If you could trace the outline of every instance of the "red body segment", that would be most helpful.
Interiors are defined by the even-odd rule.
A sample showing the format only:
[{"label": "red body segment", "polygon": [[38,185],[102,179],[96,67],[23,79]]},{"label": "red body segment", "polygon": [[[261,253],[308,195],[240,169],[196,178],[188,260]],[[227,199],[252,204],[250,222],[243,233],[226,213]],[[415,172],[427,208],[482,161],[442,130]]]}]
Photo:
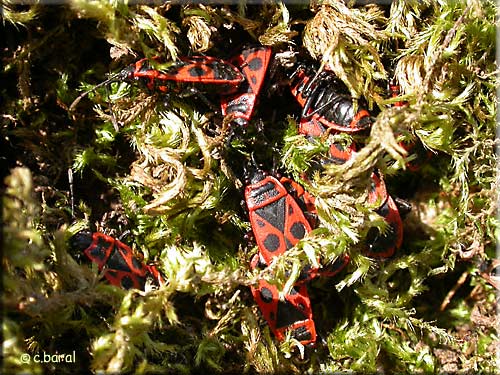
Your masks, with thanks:
[{"label": "red body segment", "polygon": [[246,80],[239,88],[235,94],[222,97],[221,103],[222,113],[224,115],[232,114],[236,120],[240,125],[246,125],[250,120],[255,110],[258,96],[263,86],[268,66],[272,58],[272,49],[269,47],[258,47],[246,49],[229,61],[240,68]]},{"label": "red body segment", "polygon": [[376,172],[372,172],[371,177],[371,184],[368,196],[368,201],[370,204],[374,204],[378,201],[380,205],[379,207],[383,205],[387,200],[389,196],[387,190],[385,183],[383,178],[377,170]]},{"label": "red body segment", "polygon": [[142,59],[136,62],[128,71],[127,79],[143,81],[148,89],[152,90],[156,89],[163,92],[169,92],[174,86],[192,85],[200,89],[200,91],[215,91],[222,95],[233,94],[244,81],[244,78],[240,71],[233,65],[223,60],[206,56],[201,56],[197,57],[183,57],[178,61],[161,64],[158,59]]},{"label": "red body segment", "polygon": [[[379,203],[378,207],[375,211],[383,217],[390,226],[389,232],[384,235],[380,234],[377,229],[373,228],[368,235],[366,256],[381,258],[392,256],[402,243],[403,237],[403,229],[401,217],[398,209],[394,201],[388,194],[385,183],[381,175],[376,171],[371,174],[371,184],[368,196],[368,202],[371,204]],[[346,148],[341,148],[339,144],[330,145],[328,161],[338,164],[342,164],[349,160],[357,150],[353,144]],[[318,120],[313,117],[308,120],[303,118],[300,123],[299,132],[308,137],[322,135],[327,131]],[[312,270],[313,274],[316,271]]]}]

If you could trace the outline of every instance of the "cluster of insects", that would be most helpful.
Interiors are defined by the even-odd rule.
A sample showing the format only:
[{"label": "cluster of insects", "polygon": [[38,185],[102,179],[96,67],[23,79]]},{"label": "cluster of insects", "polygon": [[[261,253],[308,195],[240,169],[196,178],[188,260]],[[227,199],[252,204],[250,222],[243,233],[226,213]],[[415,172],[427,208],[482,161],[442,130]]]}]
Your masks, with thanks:
[{"label": "cluster of insects", "polygon": [[[231,116],[232,126],[244,128],[251,122],[273,57],[272,49],[268,47],[246,48],[232,59],[226,60],[206,56],[181,58],[174,62],[164,62],[159,59],[142,59],[112,76],[97,87],[116,80],[141,83],[151,91],[179,95],[197,95],[206,101],[204,94],[216,94],[220,101],[220,112],[225,116]],[[315,203],[315,198],[298,183],[290,178],[266,173],[253,161],[245,171],[244,201],[258,251],[251,261],[251,269],[268,267],[276,258],[292,248],[319,224]],[[374,121],[368,110],[362,105],[355,106],[351,97],[338,91],[338,81],[333,72],[326,69],[319,71],[298,63],[288,77],[288,89],[302,109],[297,131],[308,139],[322,136],[327,132],[356,134],[369,129]],[[317,277],[333,277],[349,263],[349,255],[340,256],[333,264],[305,268],[289,293],[281,298],[278,287],[262,280],[250,290],[264,318],[277,339],[281,341],[289,334],[304,345],[315,345],[317,338],[313,313],[307,287],[309,281]],[[156,267],[146,265],[135,257],[131,249],[120,241],[101,233],[81,232],[72,237],[71,245],[99,267],[108,282],[119,287],[143,289],[148,281],[159,286],[166,282]],[[368,202],[379,205],[374,211],[384,218],[390,228],[387,232],[370,235],[365,254],[374,258],[390,258],[403,242],[403,227],[402,218],[410,209],[409,204],[388,195],[383,176],[374,169],[368,189]],[[346,147],[333,143],[321,163],[345,163],[356,154],[358,146],[354,143]],[[397,97],[397,86],[391,85],[391,93]],[[74,107],[87,92],[76,99],[70,109]],[[397,105],[406,105],[400,101]]]}]

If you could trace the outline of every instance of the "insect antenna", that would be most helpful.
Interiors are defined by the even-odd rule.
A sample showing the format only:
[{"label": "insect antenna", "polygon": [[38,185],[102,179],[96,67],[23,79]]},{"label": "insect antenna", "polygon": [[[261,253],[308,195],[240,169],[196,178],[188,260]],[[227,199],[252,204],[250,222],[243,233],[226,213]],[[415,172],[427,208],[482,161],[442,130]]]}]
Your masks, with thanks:
[{"label": "insect antenna", "polygon": [[[109,106],[111,121],[116,132],[119,132],[119,125],[117,119],[115,115],[115,111],[113,109],[113,103],[114,102],[110,101]],[[108,98],[110,98],[110,92],[108,87],[106,84],[105,90],[106,88],[106,93]]]},{"label": "insect antenna", "polygon": [[69,108],[69,112],[73,112],[75,108],[81,100],[81,99],[85,97],[90,93],[94,91],[98,88],[108,84],[111,82],[118,80],[116,79],[121,75],[121,71],[112,75],[106,80],[96,85],[92,88],[79,95],[72,103]]}]

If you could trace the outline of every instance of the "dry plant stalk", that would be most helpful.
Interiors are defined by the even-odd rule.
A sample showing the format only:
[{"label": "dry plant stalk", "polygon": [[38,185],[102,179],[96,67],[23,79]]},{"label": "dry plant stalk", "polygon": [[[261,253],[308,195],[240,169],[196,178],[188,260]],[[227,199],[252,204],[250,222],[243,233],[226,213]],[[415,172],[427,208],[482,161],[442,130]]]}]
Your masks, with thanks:
[{"label": "dry plant stalk", "polygon": [[307,24],[304,32],[303,43],[313,58],[321,60],[322,65],[331,70],[346,84],[353,96],[358,97],[374,86],[372,79],[385,77],[386,73],[375,44],[387,39],[386,33],[376,28],[374,20],[382,19],[382,12],[374,7],[366,11],[348,8],[342,1],[333,1],[322,5],[314,17]]}]

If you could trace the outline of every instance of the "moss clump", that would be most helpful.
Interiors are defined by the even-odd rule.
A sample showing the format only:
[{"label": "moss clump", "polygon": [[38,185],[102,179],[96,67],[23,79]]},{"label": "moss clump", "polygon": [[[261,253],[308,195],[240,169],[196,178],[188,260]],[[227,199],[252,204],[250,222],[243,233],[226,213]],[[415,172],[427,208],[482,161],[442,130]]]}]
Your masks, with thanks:
[{"label": "moss clump", "polygon": [[[389,6],[373,4],[358,6],[334,0],[307,4],[220,5],[196,4],[128,5],[124,3],[75,1],[59,6],[21,5],[5,1],[2,8],[4,43],[1,127],[3,198],[3,341],[5,373],[72,373],[84,371],[111,373],[332,373],[337,371],[423,373],[464,372],[494,372],[498,337],[495,316],[495,289],[483,276],[494,256],[499,232],[496,115],[497,66],[495,60],[496,4],[491,1],[395,1]],[[276,56],[255,117],[246,132],[235,131],[201,99],[154,93],[121,81],[94,90],[69,112],[69,106],[77,96],[139,58],[160,55],[167,60],[200,53],[226,59],[239,52],[245,44],[271,45]],[[346,164],[329,166],[302,183],[316,197],[321,226],[265,271],[250,271],[249,262],[256,250],[244,236],[251,226],[240,204],[243,181],[237,160],[256,154],[266,169],[276,168],[298,180],[336,140],[348,144],[353,139],[364,147]],[[330,135],[311,143],[296,133],[299,109],[286,88],[287,73],[298,60],[332,69],[356,101],[364,98],[376,120],[368,135]],[[260,278],[291,288],[300,268],[319,259],[333,260],[347,251],[351,258],[348,268],[334,279],[315,280],[309,288],[319,334],[325,339],[301,359],[303,348],[290,338],[278,344],[259,313],[247,287]],[[131,233],[123,240],[161,271],[169,283],[155,291],[125,291],[104,283],[96,269],[67,247],[68,236],[85,227],[117,236],[127,230]],[[404,221],[405,243],[392,259],[377,262],[362,255],[370,228],[388,229],[368,203],[366,190],[373,167],[380,170],[392,195],[407,198],[415,208]],[[405,165],[419,156],[400,147],[403,140],[418,140],[430,155],[416,172]],[[34,362],[35,354],[70,354],[75,350],[77,362]],[[401,96],[389,99],[386,87],[393,76],[401,87]],[[391,104],[404,100],[409,105],[395,108]],[[207,97],[217,106],[218,95]]]}]

